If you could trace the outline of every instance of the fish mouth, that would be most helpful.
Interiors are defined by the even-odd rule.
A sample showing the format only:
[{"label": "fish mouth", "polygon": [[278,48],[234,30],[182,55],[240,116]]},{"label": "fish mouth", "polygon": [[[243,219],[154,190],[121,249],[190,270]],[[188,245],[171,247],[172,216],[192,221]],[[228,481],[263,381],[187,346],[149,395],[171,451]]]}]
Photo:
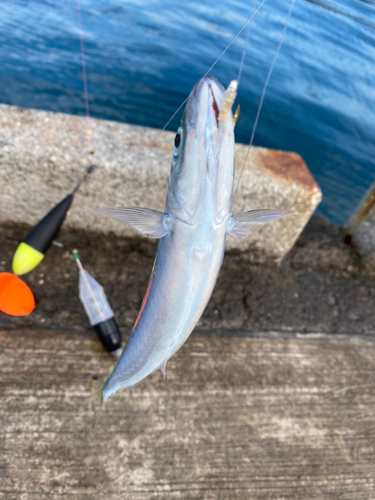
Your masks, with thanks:
[{"label": "fish mouth", "polygon": [[213,109],[216,121],[217,127],[219,127],[219,117],[220,113],[218,105],[213,91],[211,85],[210,88],[212,100],[211,104]]},{"label": "fish mouth", "polygon": [[192,91],[185,109],[185,117],[189,126],[196,127],[203,114],[206,120],[207,115],[211,115],[215,121],[218,128],[219,124],[219,118],[225,92],[225,88],[212,76],[205,76],[197,82]]}]

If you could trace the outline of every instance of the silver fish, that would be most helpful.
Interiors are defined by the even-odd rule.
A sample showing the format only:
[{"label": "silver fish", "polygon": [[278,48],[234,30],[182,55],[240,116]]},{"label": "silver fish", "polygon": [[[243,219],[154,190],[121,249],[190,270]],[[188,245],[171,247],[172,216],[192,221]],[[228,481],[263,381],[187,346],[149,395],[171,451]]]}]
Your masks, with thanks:
[{"label": "silver fish", "polygon": [[231,109],[236,96],[237,80],[232,81],[227,90],[213,77],[207,76],[197,82],[188,99],[180,126],[175,137],[165,213],[143,208],[98,209],[97,212],[114,218],[130,226],[142,235],[160,239],[154,264],[144,299],[132,332],[120,359],[102,389],[103,403],[119,389],[133,386],[159,368],[165,373],[166,363],[188,338],[202,314],[211,296],[222,264],[227,233],[239,238],[246,237],[267,222],[294,213],[289,211],[271,210],[256,210],[233,216],[231,212],[234,175],[234,122]]}]

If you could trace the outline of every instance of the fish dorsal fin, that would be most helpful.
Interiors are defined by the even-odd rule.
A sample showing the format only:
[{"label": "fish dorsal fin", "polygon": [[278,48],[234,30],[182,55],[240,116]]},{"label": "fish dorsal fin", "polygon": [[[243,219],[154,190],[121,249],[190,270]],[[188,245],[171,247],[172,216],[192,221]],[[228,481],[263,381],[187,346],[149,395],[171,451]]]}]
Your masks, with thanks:
[{"label": "fish dorsal fin", "polygon": [[245,238],[267,223],[274,220],[294,214],[296,212],[285,210],[259,209],[242,213],[231,217],[229,229],[228,229],[227,233],[237,238]]},{"label": "fish dorsal fin", "polygon": [[95,210],[95,213],[102,214],[119,221],[129,226],[142,235],[151,238],[158,239],[164,236],[170,232],[170,228],[168,227],[167,220],[169,218],[168,214],[150,209],[138,207],[118,207],[120,208],[108,209],[101,209]]}]

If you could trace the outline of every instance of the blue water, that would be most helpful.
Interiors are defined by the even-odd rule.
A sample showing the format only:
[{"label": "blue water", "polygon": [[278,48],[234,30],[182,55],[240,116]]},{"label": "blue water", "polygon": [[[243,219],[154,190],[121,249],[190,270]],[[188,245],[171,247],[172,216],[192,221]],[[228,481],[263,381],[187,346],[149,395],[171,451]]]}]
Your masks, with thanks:
[{"label": "blue water", "polygon": [[[375,0],[296,0],[287,35],[269,85],[255,138],[256,145],[295,151],[302,155],[323,190],[323,201],[318,210],[334,222],[344,223],[375,177]],[[162,128],[190,91],[196,80],[203,75],[247,18],[258,1],[250,0],[147,0],[81,0],[91,116]],[[76,1],[46,0],[2,0],[0,22],[0,102],[83,115],[84,107]],[[289,2],[280,0],[267,0],[251,24],[247,53],[239,89],[240,116],[236,130],[237,141],[248,143],[262,88],[281,33]],[[230,49],[211,72],[225,85],[237,77],[246,31]],[[174,131],[180,119],[176,117],[168,128]]]}]

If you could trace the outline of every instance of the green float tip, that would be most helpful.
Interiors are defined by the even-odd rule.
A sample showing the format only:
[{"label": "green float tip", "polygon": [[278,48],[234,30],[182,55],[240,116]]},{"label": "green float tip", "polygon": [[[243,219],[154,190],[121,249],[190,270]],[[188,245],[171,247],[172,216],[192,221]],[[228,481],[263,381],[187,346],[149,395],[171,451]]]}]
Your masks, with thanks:
[{"label": "green float tip", "polygon": [[77,265],[81,272],[82,270],[83,272],[83,268],[79,257],[79,253],[77,249],[73,249],[75,250],[72,250],[73,257]]}]

